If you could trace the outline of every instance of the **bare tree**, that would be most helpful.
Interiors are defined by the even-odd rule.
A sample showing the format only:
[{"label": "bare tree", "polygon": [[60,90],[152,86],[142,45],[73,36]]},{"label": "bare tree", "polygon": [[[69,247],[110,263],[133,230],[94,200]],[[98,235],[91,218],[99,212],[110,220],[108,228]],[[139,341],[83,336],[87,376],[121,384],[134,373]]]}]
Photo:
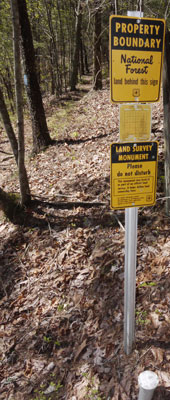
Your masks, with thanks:
[{"label": "bare tree", "polygon": [[101,28],[101,24],[102,12],[100,4],[99,5],[97,0],[95,2],[96,9],[95,14],[95,19],[94,38],[94,88],[95,90],[99,90],[102,89],[102,58],[101,39],[101,34],[102,36]]},{"label": "bare tree", "polygon": [[78,3],[76,11],[76,36],[75,49],[73,62],[73,66],[72,70],[70,86],[71,86],[71,90],[74,91],[76,88],[76,86],[78,78],[79,57],[81,46],[81,31],[82,19],[82,15],[81,0],[78,0]]},{"label": "bare tree", "polygon": [[8,138],[10,142],[15,159],[17,164],[18,164],[18,145],[16,137],[13,129],[9,115],[4,99],[3,93],[0,87],[0,112],[3,122]]},{"label": "bare tree", "polygon": [[25,165],[25,155],[24,132],[24,128],[23,105],[22,82],[21,60],[20,47],[20,33],[19,18],[17,4],[17,0],[11,0],[11,6],[13,26],[13,37],[14,59],[15,82],[16,100],[17,120],[18,132],[18,161],[19,179],[21,198],[21,205],[27,204],[30,200],[30,193],[28,179],[26,170]]},{"label": "bare tree", "polygon": [[24,158],[25,154],[24,135],[24,129],[23,106],[22,83],[21,58],[20,49],[20,33],[19,18],[17,4],[16,0],[11,0],[11,7],[13,27],[13,38],[14,60],[15,81],[16,101],[17,118],[18,134],[18,163],[19,179],[21,198],[21,205],[27,204],[30,200],[30,193],[29,186],[25,164]]},{"label": "bare tree", "polygon": [[143,0],[137,0],[136,10],[142,12],[143,12],[143,8],[144,4],[143,5]]},{"label": "bare tree", "polygon": [[115,16],[116,15],[118,14],[118,0],[111,0],[111,10]]},{"label": "bare tree", "polygon": [[36,70],[35,55],[32,34],[29,20],[27,11],[26,2],[25,0],[17,0],[19,15],[19,19],[21,31],[21,37],[24,60],[25,73],[27,77],[28,82],[27,89],[27,93],[30,107],[30,111],[32,123],[33,139],[33,152],[36,153],[42,149],[53,143],[53,141],[50,137],[47,125],[42,99],[41,93]]}]

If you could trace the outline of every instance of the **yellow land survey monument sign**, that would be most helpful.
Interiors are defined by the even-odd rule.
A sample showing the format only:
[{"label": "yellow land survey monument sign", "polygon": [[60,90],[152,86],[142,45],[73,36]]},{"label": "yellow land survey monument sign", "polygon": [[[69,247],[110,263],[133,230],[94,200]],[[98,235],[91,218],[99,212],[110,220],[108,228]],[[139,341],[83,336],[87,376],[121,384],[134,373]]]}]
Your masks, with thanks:
[{"label": "yellow land survey monument sign", "polygon": [[156,195],[157,169],[158,142],[153,142],[120,143],[115,143],[111,144],[111,208],[116,209],[122,209],[130,207],[145,206],[150,206],[155,203]]},{"label": "yellow land survey monument sign", "polygon": [[110,17],[110,69],[111,91],[111,101],[116,102],[155,102],[159,100],[161,81],[161,73],[162,69],[165,27],[165,22],[161,19],[155,19],[131,17],[113,16]]}]

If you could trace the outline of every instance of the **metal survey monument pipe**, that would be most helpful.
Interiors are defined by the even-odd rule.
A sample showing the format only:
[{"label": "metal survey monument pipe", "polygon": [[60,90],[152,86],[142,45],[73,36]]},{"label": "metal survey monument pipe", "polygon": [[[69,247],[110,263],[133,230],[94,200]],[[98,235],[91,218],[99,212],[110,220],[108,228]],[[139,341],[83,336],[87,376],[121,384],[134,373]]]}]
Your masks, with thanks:
[{"label": "metal survey monument pipe", "polygon": [[138,400],[151,400],[153,397],[154,391],[158,385],[159,381],[157,374],[151,371],[148,371],[146,370],[139,375],[138,379],[138,383],[140,388],[139,393]]}]

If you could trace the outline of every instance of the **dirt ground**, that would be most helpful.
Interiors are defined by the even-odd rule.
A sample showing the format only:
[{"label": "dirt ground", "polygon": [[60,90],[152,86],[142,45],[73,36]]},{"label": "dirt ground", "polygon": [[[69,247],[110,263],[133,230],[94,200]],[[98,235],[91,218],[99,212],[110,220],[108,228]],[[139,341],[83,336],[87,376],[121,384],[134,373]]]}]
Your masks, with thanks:
[{"label": "dirt ground", "polygon": [[[31,155],[32,145],[30,122],[27,116],[25,123],[26,145],[26,163],[33,200],[42,200],[26,210],[24,222],[12,224],[1,213],[0,226],[0,375],[1,382],[0,399],[11,400],[55,400],[123,400],[138,399],[138,374],[146,369],[156,372],[159,378],[159,386],[155,392],[154,400],[170,399],[170,282],[169,274],[170,264],[170,218],[165,215],[164,174],[163,163],[164,159],[163,118],[162,102],[153,105],[151,139],[159,141],[159,159],[157,197],[156,206],[139,208],[137,262],[135,343],[132,353],[128,356],[124,353],[123,342],[124,298],[124,210],[114,211],[110,209],[110,144],[119,139],[119,106],[110,104],[109,89],[107,85],[102,91],[85,91],[83,97],[79,92],[62,98],[59,102],[52,96],[44,100],[48,124],[51,136],[57,140],[56,144],[32,159]],[[1,170],[0,186],[8,192],[19,192],[17,171],[5,131],[1,128],[0,148]]]}]

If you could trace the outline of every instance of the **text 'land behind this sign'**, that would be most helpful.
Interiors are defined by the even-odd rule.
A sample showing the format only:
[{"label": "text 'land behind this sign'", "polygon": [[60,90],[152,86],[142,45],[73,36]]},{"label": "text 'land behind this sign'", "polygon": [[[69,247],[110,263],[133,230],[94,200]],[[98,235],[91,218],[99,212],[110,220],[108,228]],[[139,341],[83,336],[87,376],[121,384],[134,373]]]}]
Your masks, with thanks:
[{"label": "text 'land behind this sign'", "polygon": [[159,100],[160,92],[164,42],[165,28],[165,22],[161,19],[155,19],[131,17],[111,16],[110,19],[110,67],[111,89],[111,101],[116,102],[155,102]]}]

